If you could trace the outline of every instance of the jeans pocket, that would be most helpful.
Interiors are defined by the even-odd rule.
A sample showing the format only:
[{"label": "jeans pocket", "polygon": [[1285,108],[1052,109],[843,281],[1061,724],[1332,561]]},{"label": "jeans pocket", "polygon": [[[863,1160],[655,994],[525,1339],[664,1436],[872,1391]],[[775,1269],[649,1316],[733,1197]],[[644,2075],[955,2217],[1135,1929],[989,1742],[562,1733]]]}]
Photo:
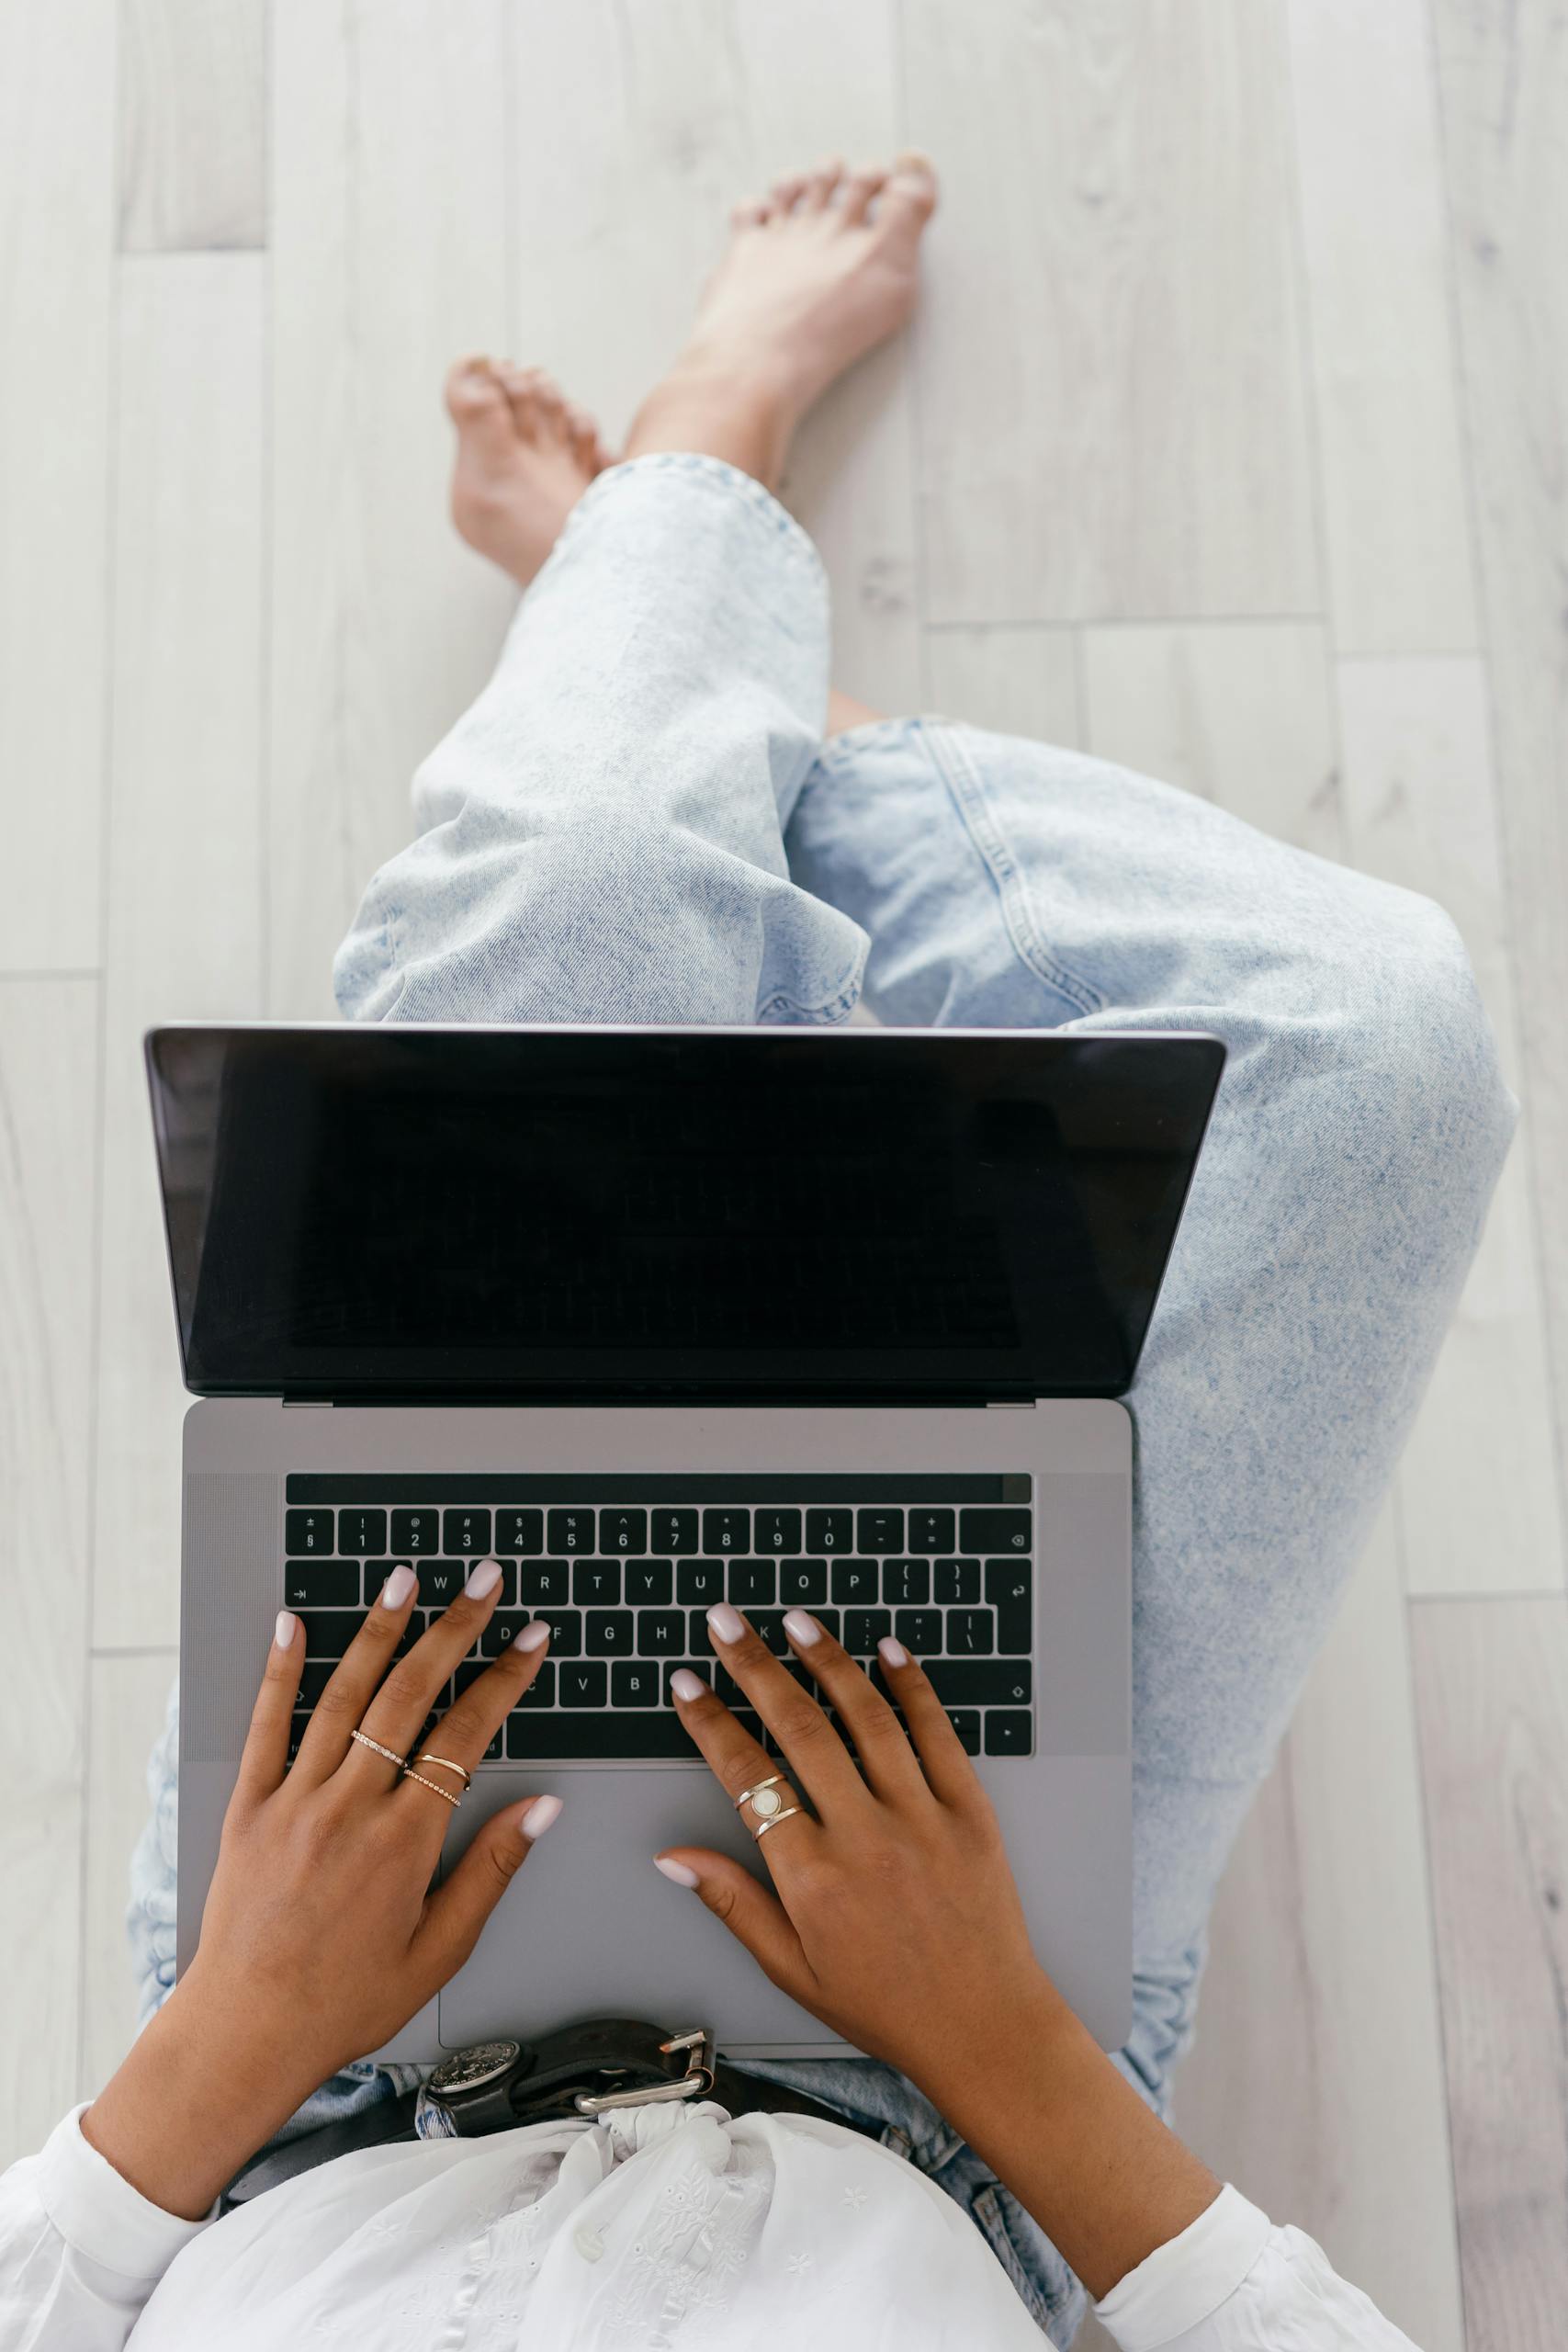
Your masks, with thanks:
[{"label": "jeans pocket", "polygon": [[1033,2253],[1027,2253],[1015,2233],[1010,2217],[1021,2211],[1012,2198],[998,2183],[991,2182],[976,2189],[970,2205],[971,2215],[1032,2318],[1054,2345],[1058,2339],[1050,2334],[1052,2319],[1060,2316],[1077,2298],[1076,2288],[1066,2302],[1051,2296],[1041,2278]]}]

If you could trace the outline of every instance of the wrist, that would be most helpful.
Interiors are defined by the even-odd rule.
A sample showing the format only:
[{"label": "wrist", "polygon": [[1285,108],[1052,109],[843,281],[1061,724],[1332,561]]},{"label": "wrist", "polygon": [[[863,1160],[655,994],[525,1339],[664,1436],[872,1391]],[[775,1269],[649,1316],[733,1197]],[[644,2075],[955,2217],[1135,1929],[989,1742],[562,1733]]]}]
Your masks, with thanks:
[{"label": "wrist", "polygon": [[1043,1970],[1036,1966],[1012,1986],[987,1990],[984,2002],[954,2019],[941,2043],[921,2065],[905,2070],[948,2120],[970,2137],[965,2119],[994,2115],[999,2102],[1015,2106],[1021,2082],[1044,2085],[1086,2031]]}]

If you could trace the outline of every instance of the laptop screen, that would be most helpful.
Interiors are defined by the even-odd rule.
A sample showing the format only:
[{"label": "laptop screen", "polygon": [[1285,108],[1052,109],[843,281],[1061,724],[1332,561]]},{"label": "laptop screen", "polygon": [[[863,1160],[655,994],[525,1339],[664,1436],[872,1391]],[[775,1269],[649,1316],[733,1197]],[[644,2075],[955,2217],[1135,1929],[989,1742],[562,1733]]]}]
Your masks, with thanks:
[{"label": "laptop screen", "polygon": [[147,1050],[185,1379],[193,1391],[360,1400],[756,1399],[1119,1395],[1131,1384],[1224,1057],[1218,1041],[1199,1035],[787,1029],[452,1029],[389,1026],[159,1029]]}]

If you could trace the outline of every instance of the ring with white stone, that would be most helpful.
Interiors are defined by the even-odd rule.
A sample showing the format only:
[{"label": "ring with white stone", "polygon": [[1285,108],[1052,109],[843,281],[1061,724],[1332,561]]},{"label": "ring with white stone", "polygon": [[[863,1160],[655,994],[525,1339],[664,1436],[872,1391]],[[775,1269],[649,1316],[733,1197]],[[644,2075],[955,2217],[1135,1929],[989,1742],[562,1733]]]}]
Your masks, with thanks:
[{"label": "ring with white stone", "polygon": [[734,1801],[737,1810],[749,1806],[757,1821],[752,1833],[759,1839],[767,1829],[802,1809],[788,1801],[793,1795],[783,1775],[773,1775],[741,1792]]}]

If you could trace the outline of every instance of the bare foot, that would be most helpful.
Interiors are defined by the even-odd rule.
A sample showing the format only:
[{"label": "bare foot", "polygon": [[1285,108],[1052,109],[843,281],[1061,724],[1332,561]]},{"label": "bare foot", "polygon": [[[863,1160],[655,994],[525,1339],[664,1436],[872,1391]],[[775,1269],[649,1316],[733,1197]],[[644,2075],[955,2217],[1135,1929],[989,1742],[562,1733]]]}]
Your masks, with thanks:
[{"label": "bare foot", "polygon": [[458,435],[450,502],[456,527],[468,543],[525,587],[543,565],[572,507],[595,476],[610,462],[592,417],[567,401],[544,372],[479,356],[458,362],[448,374],[445,398]]},{"label": "bare foot", "polygon": [[627,456],[657,449],[698,448],[728,459],[776,484],[794,428],[829,384],[907,322],[916,304],[920,239],[938,198],[934,171],[925,156],[906,153],[890,164],[845,173],[836,162],[778,182],[767,196],[735,207],[733,243],[705,293],[689,343],[676,365],[643,405],[628,440]]}]

